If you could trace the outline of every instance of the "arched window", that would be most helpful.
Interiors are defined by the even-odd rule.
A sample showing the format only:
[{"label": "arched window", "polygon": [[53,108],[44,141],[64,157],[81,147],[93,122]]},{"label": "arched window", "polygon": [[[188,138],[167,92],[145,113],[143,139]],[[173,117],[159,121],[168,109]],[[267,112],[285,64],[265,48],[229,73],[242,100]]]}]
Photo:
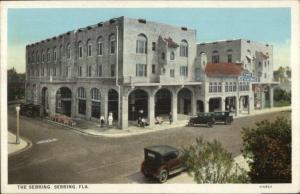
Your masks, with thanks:
[{"label": "arched window", "polygon": [[180,56],[184,57],[188,57],[188,42],[186,40],[182,40],[180,44]]},{"label": "arched window", "polygon": [[38,51],[36,51],[36,59],[39,64],[40,59]]},{"label": "arched window", "polygon": [[147,53],[147,37],[143,34],[139,34],[136,41],[136,53],[138,53],[142,54]]},{"label": "arched window", "polygon": [[101,55],[99,56],[103,55],[103,38],[100,36],[97,40],[97,55]]},{"label": "arched window", "polygon": [[87,55],[88,57],[92,56],[92,44],[90,38],[87,42]]},{"label": "arched window", "polygon": [[83,56],[83,48],[82,43],[80,40],[78,43],[78,58],[82,58]]},{"label": "arched window", "polygon": [[173,50],[170,54],[170,60],[175,60],[175,54]]},{"label": "arched window", "polygon": [[81,88],[78,88],[78,98],[85,99],[86,97],[86,93],[84,88],[83,87],[79,87]]},{"label": "arched window", "polygon": [[70,59],[71,57],[71,48],[70,44],[67,44],[67,58]]},{"label": "arched window", "polygon": [[115,54],[116,48],[116,38],[114,34],[111,34],[109,37],[109,42],[110,54]]},{"label": "arched window", "polygon": [[92,88],[91,91],[91,99],[94,100],[99,101],[100,99],[100,93],[98,88]]}]

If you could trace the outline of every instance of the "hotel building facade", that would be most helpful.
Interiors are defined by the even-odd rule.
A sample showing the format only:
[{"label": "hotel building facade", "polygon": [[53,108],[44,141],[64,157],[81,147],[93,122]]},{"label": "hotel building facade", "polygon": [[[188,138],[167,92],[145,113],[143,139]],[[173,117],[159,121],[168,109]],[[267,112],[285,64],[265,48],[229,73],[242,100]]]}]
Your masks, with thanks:
[{"label": "hotel building facade", "polygon": [[[179,115],[194,115],[200,111],[231,110],[240,115],[246,106],[249,114],[253,108],[263,108],[266,97],[265,91],[269,91],[267,97],[272,96],[273,83],[272,46],[250,43],[240,40],[213,43],[197,44],[196,39],[196,30],[148,21],[141,19],[135,19],[124,17],[119,17],[90,26],[72,31],[35,43],[26,46],[26,102],[41,105],[41,115],[53,116],[57,114],[63,114],[73,118],[79,118],[98,122],[101,115],[108,119],[108,113],[112,113],[114,120],[120,128],[127,128],[130,120],[135,121],[140,115],[148,119],[150,125],[154,124],[155,116],[172,115],[175,122]],[[230,61],[228,56],[230,48],[232,56]],[[261,99],[257,103],[254,99]],[[273,106],[271,99],[269,105]],[[249,63],[248,57],[252,57]],[[264,66],[266,60],[268,65]]]}]

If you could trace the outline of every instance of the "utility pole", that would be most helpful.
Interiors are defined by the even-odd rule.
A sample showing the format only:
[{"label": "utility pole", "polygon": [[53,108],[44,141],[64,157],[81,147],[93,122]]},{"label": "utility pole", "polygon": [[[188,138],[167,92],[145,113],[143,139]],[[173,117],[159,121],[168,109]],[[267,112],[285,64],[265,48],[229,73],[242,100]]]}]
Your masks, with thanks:
[{"label": "utility pole", "polygon": [[16,106],[17,118],[17,124],[16,139],[16,144],[20,144],[19,135],[19,116],[20,106],[18,105]]},{"label": "utility pole", "polygon": [[116,27],[116,83],[115,83],[118,88],[118,125],[121,129],[121,102],[122,97],[121,99],[121,94],[119,82],[119,68],[118,53],[119,53],[118,50],[118,46],[119,48],[118,44],[119,30],[117,25]]}]

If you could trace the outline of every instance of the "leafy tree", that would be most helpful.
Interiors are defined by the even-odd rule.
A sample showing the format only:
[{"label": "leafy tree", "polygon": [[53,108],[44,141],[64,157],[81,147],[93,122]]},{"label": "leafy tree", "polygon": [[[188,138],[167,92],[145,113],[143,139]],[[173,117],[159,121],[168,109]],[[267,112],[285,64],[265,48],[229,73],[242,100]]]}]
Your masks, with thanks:
[{"label": "leafy tree", "polygon": [[256,128],[244,128],[242,132],[243,143],[244,145],[243,153],[245,157],[250,159],[248,162],[250,169],[249,175],[251,179],[251,182],[258,183],[291,183],[291,122],[286,119],[282,118],[277,118],[272,124],[270,121],[266,120],[256,123]]},{"label": "leafy tree", "polygon": [[216,140],[209,142],[204,141],[202,137],[196,139],[196,145],[187,148],[183,148],[183,156],[184,164],[187,170],[188,174],[194,176],[194,180],[198,183],[243,183],[248,182],[248,178],[245,170],[244,170],[237,165],[234,165],[234,161],[231,153],[227,152],[223,147],[222,149],[221,143]]},{"label": "leafy tree", "polygon": [[8,100],[13,100],[17,99],[24,98],[25,90],[25,74],[23,73],[17,73],[15,69],[13,68],[12,68],[7,71],[7,81],[8,85],[7,89],[8,89],[7,93],[8,97]]}]

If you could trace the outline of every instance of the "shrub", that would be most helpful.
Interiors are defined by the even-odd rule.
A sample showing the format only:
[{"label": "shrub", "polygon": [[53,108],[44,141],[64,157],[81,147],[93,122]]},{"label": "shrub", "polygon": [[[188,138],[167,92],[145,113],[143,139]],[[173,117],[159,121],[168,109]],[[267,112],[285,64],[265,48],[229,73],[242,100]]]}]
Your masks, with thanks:
[{"label": "shrub", "polygon": [[222,149],[221,143],[215,140],[211,142],[206,142],[201,137],[196,139],[196,145],[187,148],[183,148],[183,156],[184,164],[187,170],[188,174],[194,176],[194,180],[198,183],[243,183],[248,182],[248,178],[246,172],[237,165],[234,165],[234,161],[231,153],[227,152],[223,147]]},{"label": "shrub", "polygon": [[249,175],[251,179],[251,182],[258,183],[291,183],[291,123],[286,119],[282,118],[278,118],[272,123],[266,120],[256,123],[256,128],[244,128],[242,132],[242,136],[244,148],[243,151],[244,156],[250,159],[248,162],[250,169]]}]

